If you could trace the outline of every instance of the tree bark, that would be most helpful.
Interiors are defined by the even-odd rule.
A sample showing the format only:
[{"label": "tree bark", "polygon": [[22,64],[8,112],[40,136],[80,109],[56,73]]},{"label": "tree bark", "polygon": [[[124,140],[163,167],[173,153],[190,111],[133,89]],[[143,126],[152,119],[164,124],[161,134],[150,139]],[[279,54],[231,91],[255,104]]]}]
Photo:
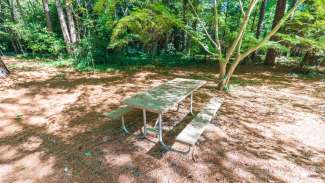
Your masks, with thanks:
[{"label": "tree bark", "polygon": [[77,41],[77,35],[75,26],[75,22],[74,22],[72,5],[67,3],[66,2],[66,7],[67,17],[69,29],[70,35],[70,39],[71,43],[76,43]]},{"label": "tree bark", "polygon": [[[257,25],[255,37],[256,37],[258,40],[260,36],[262,31],[263,31],[264,26],[265,12],[266,8],[267,0],[262,0],[259,13],[259,17]],[[253,61],[256,57],[257,53],[257,51],[252,53],[252,57],[251,57]]]},{"label": "tree bark", "polygon": [[53,32],[53,28],[50,14],[49,5],[48,0],[42,0],[43,7],[44,13],[46,20],[47,28],[48,32]]},{"label": "tree bark", "polygon": [[[182,3],[182,17],[185,24],[187,25],[188,23],[186,15],[187,9],[188,0],[183,0]],[[183,31],[183,48],[182,48],[184,52],[186,52],[188,47],[188,42],[187,44],[188,38],[188,36],[186,31]]]},{"label": "tree bark", "polygon": [[14,2],[14,0],[7,0],[8,2],[9,7],[10,5],[10,11],[11,19],[14,21],[12,22],[17,22],[18,21],[17,16],[16,6]]},{"label": "tree bark", "polygon": [[302,66],[307,65],[311,65],[315,64],[314,61],[315,58],[313,52],[311,51],[307,51],[304,56],[302,62]]},{"label": "tree bark", "polygon": [[[284,15],[286,8],[286,0],[278,0],[277,3],[274,18],[272,26],[273,29],[279,22]],[[273,65],[275,64],[275,60],[277,55],[276,50],[273,48],[269,48],[266,55],[265,62],[263,62],[267,65]],[[276,39],[275,35],[274,37],[273,35],[270,40],[273,41],[277,40]]]},{"label": "tree bark", "polygon": [[58,15],[61,28],[63,36],[65,42],[67,47],[66,48],[68,52],[69,53],[73,52],[72,51],[70,44],[71,44],[71,38],[70,40],[69,30],[68,30],[66,22],[65,17],[61,3],[61,1],[59,0],[55,0],[56,4],[57,10]]},{"label": "tree bark", "polygon": [[259,38],[262,31],[264,27],[265,12],[266,8],[267,0],[262,0],[261,6],[260,7],[259,18],[256,31],[256,38]]},{"label": "tree bark", "polygon": [[0,57],[0,78],[4,78],[9,76],[10,72],[9,70],[1,59]]},{"label": "tree bark", "polygon": [[298,0],[291,0],[289,9],[292,9],[290,8],[294,7]]}]

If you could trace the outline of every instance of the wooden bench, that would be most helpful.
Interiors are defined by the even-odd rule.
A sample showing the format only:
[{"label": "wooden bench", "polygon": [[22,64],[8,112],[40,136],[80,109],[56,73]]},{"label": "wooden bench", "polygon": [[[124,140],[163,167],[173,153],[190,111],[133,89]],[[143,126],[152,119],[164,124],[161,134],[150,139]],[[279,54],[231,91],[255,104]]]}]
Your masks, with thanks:
[{"label": "wooden bench", "polygon": [[194,145],[207,126],[216,114],[216,113],[219,109],[222,103],[223,102],[219,99],[215,97],[213,97],[209,102],[197,116],[188,124],[176,138],[176,141],[190,145]]},{"label": "wooden bench", "polygon": [[125,106],[126,107],[121,107],[117,109],[110,112],[106,113],[106,117],[107,115],[110,119],[115,120],[121,119],[122,125],[122,129],[127,133],[129,133],[125,125],[124,116],[125,114],[129,113],[135,109],[129,107]]}]

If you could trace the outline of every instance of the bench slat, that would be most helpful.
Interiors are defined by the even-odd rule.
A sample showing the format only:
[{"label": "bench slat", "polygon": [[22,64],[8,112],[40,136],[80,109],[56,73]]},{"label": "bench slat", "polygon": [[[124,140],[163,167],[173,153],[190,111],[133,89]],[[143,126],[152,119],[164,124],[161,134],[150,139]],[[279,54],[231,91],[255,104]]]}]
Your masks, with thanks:
[{"label": "bench slat", "polygon": [[176,138],[177,141],[187,144],[192,145],[194,145],[200,136],[203,132],[205,128],[210,122],[212,120],[216,113],[219,109],[222,103],[223,102],[219,99],[215,97],[213,97],[209,102],[197,116],[188,124]]},{"label": "bench slat", "polygon": [[129,107],[125,106],[127,107],[121,107],[117,109],[107,113],[106,114],[108,117],[114,120],[120,119],[121,118],[123,114],[131,112],[133,109]]}]

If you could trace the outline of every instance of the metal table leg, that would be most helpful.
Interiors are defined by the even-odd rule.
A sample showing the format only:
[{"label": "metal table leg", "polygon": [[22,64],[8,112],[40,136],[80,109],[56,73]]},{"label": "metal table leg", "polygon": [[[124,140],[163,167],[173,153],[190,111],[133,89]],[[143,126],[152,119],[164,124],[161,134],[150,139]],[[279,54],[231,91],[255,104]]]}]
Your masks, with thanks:
[{"label": "metal table leg", "polygon": [[191,93],[190,98],[190,112],[193,114],[192,108],[193,104],[193,93]]},{"label": "metal table leg", "polygon": [[146,115],[146,111],[147,110],[143,109],[143,117],[144,127],[143,134],[145,138],[147,134],[147,122]]},{"label": "metal table leg", "polygon": [[162,146],[165,150],[170,150],[170,146],[167,146],[163,141],[162,126],[162,114],[160,113],[158,118],[159,120],[159,141]]},{"label": "metal table leg", "polygon": [[126,127],[125,124],[124,116],[123,114],[121,118],[122,124],[122,128],[124,132],[128,134],[129,132]]}]

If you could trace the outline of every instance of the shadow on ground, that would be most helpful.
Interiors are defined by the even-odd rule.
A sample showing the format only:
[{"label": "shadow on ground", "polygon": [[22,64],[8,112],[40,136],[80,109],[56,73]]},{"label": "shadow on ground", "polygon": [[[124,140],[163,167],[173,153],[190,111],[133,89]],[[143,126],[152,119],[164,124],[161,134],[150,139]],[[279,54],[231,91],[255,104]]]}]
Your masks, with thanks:
[{"label": "shadow on ground", "polygon": [[[12,76],[0,84],[0,182],[17,182],[22,181],[41,182],[182,182],[325,182],[325,142],[324,117],[322,112],[325,108],[324,86],[320,80],[305,80],[289,76],[284,71],[272,71],[263,67],[256,67],[253,72],[246,72],[244,65],[234,77],[234,86],[229,94],[224,94],[216,91],[216,82],[215,68],[208,67],[196,68],[174,68],[144,69],[130,73],[119,72],[101,73],[82,73],[62,68],[35,67],[31,64],[20,63],[11,58],[8,65],[14,64],[20,66],[14,68]],[[148,139],[140,139],[142,124],[141,110],[127,116],[126,121],[130,131],[129,135],[123,134],[120,128],[120,121],[110,121],[104,114],[120,106],[122,99],[176,77],[181,77],[207,80],[208,84],[194,94],[194,109],[197,113],[211,97],[216,95],[226,100],[217,116],[192,151],[186,155],[173,152],[163,152],[154,134],[150,134]],[[164,117],[165,129],[164,138],[167,144],[174,144],[175,137],[193,118],[188,112],[188,101],[185,101],[180,110],[168,112]],[[149,113],[148,118],[150,125],[154,124],[157,115]],[[246,68],[252,71],[252,65]]]}]

